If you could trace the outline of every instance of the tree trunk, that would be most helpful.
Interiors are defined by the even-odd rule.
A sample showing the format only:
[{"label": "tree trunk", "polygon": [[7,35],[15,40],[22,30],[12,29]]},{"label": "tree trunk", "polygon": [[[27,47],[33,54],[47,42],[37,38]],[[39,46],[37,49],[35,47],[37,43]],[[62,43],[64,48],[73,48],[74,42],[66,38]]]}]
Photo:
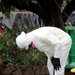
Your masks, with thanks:
[{"label": "tree trunk", "polygon": [[40,4],[44,11],[45,14],[44,18],[45,16],[45,24],[47,27],[52,20],[52,16],[51,7],[51,0],[38,0],[36,1]]},{"label": "tree trunk", "polygon": [[40,4],[43,9],[45,13],[45,25],[48,26],[54,26],[59,28],[64,29],[64,25],[61,14],[61,5],[63,1],[64,0],[44,0],[46,1],[42,0],[37,0],[39,4]]},{"label": "tree trunk", "polygon": [[64,25],[61,14],[61,5],[63,0],[51,0],[53,1],[52,4],[52,12],[53,16],[54,26],[60,28],[64,30]]}]

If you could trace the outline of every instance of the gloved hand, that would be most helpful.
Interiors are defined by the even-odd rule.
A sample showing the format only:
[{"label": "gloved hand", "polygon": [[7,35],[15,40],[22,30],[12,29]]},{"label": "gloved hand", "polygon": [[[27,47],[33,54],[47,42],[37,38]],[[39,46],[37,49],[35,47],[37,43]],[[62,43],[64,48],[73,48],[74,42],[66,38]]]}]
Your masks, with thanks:
[{"label": "gloved hand", "polygon": [[55,70],[59,70],[60,67],[61,69],[60,61],[60,60],[61,59],[57,58],[52,57],[51,60],[52,63]]}]

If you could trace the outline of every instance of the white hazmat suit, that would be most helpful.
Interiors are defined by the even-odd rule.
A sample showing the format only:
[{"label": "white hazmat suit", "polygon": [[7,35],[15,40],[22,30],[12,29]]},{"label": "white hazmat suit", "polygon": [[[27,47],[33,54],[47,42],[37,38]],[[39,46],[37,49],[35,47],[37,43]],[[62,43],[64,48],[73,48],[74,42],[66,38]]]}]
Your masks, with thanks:
[{"label": "white hazmat suit", "polygon": [[54,71],[52,63],[50,58],[52,57],[57,58],[61,59],[60,60],[61,68],[59,70],[55,70],[55,75],[64,75],[64,72],[68,56],[71,46],[72,42],[71,38],[67,33],[60,29],[55,27],[42,27],[40,28],[39,28],[30,32],[26,34],[23,32],[16,38],[16,42],[17,46],[21,47],[19,48],[24,48],[28,49],[28,47],[31,43],[32,42],[33,42],[36,48],[41,51],[45,53],[48,58],[47,66],[49,71],[50,75],[53,75],[53,69]]}]

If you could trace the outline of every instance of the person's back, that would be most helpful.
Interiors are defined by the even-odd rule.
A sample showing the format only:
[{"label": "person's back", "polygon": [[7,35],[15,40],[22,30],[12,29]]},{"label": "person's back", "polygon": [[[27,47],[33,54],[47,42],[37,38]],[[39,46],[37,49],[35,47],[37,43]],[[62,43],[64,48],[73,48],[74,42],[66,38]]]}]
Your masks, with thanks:
[{"label": "person's back", "polygon": [[71,38],[68,33],[67,33],[61,29],[60,29],[56,27],[43,27],[39,28],[35,30],[31,31],[33,32],[28,32],[31,33],[32,36],[33,34],[39,36],[39,37],[42,36],[46,36],[53,35],[58,38],[58,39],[62,41],[62,43],[65,43],[65,41],[69,41],[70,38],[71,40]]}]

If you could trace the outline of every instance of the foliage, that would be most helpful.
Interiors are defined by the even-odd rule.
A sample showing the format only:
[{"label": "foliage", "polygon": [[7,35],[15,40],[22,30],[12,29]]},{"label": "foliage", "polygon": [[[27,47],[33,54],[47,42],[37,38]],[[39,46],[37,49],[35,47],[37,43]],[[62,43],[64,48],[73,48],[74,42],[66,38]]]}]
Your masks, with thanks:
[{"label": "foliage", "polygon": [[7,17],[11,16],[9,15],[11,11],[11,10],[15,11],[15,7],[11,5],[10,1],[8,0],[1,0],[0,3],[0,11],[6,15]]},{"label": "foliage", "polygon": [[63,0],[67,2],[67,3],[71,1],[72,0]]},{"label": "foliage", "polygon": [[32,64],[33,65],[45,65],[46,63],[46,55],[45,57],[44,53],[41,52],[36,49],[29,48],[29,50],[25,51],[27,50],[22,50],[18,49],[18,48],[15,42],[16,35],[14,34],[19,33],[23,30],[25,30],[27,32],[28,32],[38,27],[38,24],[37,26],[33,28],[34,27],[29,27],[26,29],[24,29],[22,26],[21,30],[14,24],[12,31],[6,28],[4,29],[2,35],[0,35],[0,59],[2,60],[2,64],[8,64],[12,65],[21,64],[25,66],[26,67],[27,67]]},{"label": "foliage", "polygon": [[63,5],[64,5],[68,4],[71,0],[63,0]]},{"label": "foliage", "polygon": [[[8,17],[11,15],[9,15],[11,11],[16,11],[16,7],[14,6],[12,6],[12,1],[14,4],[14,1],[12,0],[0,0],[0,11]],[[29,2],[37,1],[35,0],[16,0],[15,2],[20,4],[21,6],[22,3],[29,4]]]}]

